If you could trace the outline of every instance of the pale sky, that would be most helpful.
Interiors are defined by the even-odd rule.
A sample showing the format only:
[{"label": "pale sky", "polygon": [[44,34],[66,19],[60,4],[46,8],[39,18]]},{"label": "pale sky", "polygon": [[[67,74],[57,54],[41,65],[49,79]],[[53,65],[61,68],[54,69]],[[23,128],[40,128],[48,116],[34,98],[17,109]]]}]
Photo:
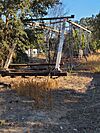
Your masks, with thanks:
[{"label": "pale sky", "polygon": [[63,2],[64,6],[65,9],[68,10],[68,15],[74,14],[75,15],[75,19],[78,20],[83,17],[92,17],[90,16],[95,15],[99,13],[100,11],[100,0],[60,0]]}]

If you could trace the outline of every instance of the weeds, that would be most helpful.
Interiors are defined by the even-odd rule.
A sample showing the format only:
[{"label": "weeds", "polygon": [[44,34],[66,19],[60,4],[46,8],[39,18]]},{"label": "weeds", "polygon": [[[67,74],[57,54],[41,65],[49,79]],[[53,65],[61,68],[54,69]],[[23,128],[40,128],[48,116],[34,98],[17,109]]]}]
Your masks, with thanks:
[{"label": "weeds", "polygon": [[100,72],[100,53],[95,53],[97,54],[89,55],[89,57],[87,57],[87,62],[83,59],[82,58],[81,64],[82,65],[78,67],[80,70],[93,72],[93,73],[96,72]]},{"label": "weeds", "polygon": [[45,105],[45,106],[49,105],[47,106],[52,106],[52,89],[57,88],[58,85],[56,80],[48,78],[29,78],[27,79],[21,79],[17,81],[12,82],[12,87],[19,95],[28,97],[35,100],[35,106],[40,108],[41,107]]},{"label": "weeds", "polygon": [[91,71],[94,72],[100,72],[100,54],[96,54],[94,55],[90,55],[92,56],[88,57],[88,64],[87,64],[90,68],[91,66]]}]

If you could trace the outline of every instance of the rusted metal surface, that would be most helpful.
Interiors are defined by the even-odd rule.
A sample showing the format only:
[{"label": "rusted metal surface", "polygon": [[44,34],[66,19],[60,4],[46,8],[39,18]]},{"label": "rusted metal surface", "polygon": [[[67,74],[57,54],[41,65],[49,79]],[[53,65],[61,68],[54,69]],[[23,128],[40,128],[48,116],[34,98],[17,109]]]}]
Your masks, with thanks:
[{"label": "rusted metal surface", "polygon": [[61,19],[59,20],[64,19],[74,18],[74,15],[70,15],[72,16],[59,17],[55,17],[47,18],[39,18],[33,19],[35,18],[29,19],[25,19],[21,21],[28,22],[33,21],[46,20],[54,20],[58,19],[56,20]]},{"label": "rusted metal surface", "polygon": [[67,76],[67,72],[62,72],[54,70],[52,71],[43,70],[41,71],[31,71],[33,70],[29,71],[31,70],[24,71],[20,71],[14,70],[16,71],[8,70],[10,71],[5,70],[1,70],[3,71],[0,71],[1,76],[5,77],[3,76],[9,76],[13,77],[18,76],[24,76],[22,77],[27,76]]},{"label": "rusted metal surface", "polygon": [[[31,63],[27,63],[29,64],[10,64],[10,66],[54,66],[56,64],[54,63],[49,63],[51,64],[47,63],[35,63],[37,64]],[[63,65],[63,63],[59,64],[62,65]]]}]

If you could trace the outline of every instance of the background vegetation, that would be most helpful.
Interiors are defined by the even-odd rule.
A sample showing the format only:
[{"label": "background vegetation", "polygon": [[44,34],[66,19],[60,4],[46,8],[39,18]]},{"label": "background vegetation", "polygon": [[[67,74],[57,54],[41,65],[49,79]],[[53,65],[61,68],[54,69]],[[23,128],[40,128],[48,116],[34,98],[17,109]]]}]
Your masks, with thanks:
[{"label": "background vegetation", "polygon": [[[50,10],[51,8],[53,12],[55,10],[58,12],[57,10],[61,10],[63,7],[59,0],[47,0],[49,1],[43,0],[18,0],[1,0],[0,3],[0,60],[2,63],[4,65],[7,59],[8,57],[9,59],[9,53],[13,53],[12,54],[14,61],[15,62],[23,62],[23,59],[20,57],[25,57],[25,50],[29,48],[40,48],[44,49],[43,45],[45,42],[44,31],[40,29],[31,29],[25,24],[23,20],[27,18],[27,19],[32,18],[44,17],[45,15],[50,14]],[[78,23],[84,26],[85,26],[92,31],[91,37],[90,38],[88,37],[90,45],[90,47],[92,51],[97,51],[95,50],[100,49],[100,13],[99,13],[95,16],[93,16],[89,18],[82,18]],[[77,29],[73,31],[73,35],[74,41],[75,43],[74,48],[77,52],[79,45],[79,41],[80,39],[81,38],[82,42],[82,46],[83,48],[85,44],[84,39],[85,41],[85,36],[82,32],[81,36],[80,38],[79,31],[78,33]],[[54,40],[58,39],[57,43],[59,40],[59,38],[57,35],[56,38],[54,36]],[[67,12],[63,11],[63,12],[61,15],[66,15]],[[66,50],[69,48],[63,48]],[[57,7],[57,5],[59,5],[58,8]],[[59,17],[60,15],[60,14],[58,15]]]}]

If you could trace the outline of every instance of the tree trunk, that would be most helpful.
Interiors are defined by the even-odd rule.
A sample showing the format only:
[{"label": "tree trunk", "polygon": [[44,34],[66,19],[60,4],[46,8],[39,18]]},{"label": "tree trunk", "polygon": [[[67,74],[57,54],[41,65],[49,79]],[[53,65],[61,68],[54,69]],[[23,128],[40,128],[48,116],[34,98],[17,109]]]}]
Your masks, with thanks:
[{"label": "tree trunk", "polygon": [[12,60],[12,59],[16,45],[13,45],[12,49],[9,50],[9,53],[5,62],[4,69],[8,69],[9,66]]}]

